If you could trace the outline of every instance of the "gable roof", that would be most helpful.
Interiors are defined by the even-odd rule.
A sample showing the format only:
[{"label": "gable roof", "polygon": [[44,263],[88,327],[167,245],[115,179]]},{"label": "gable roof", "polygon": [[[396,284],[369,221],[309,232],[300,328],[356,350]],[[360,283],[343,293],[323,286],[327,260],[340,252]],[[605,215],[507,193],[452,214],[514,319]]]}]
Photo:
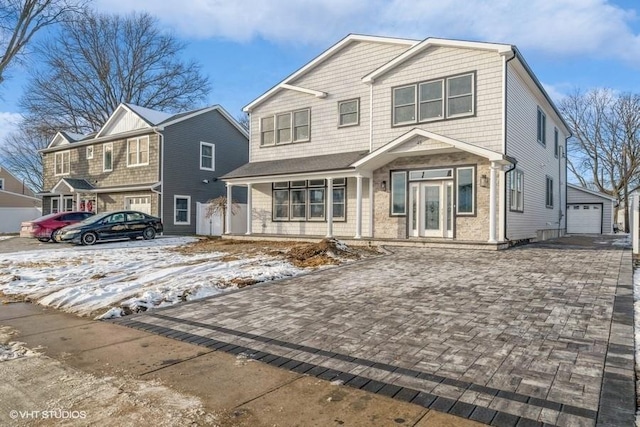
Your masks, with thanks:
[{"label": "gable roof", "polygon": [[75,143],[83,140],[89,137],[88,135],[77,134],[65,131],[59,131],[54,137],[51,141],[47,147],[48,148]]},{"label": "gable roof", "polygon": [[617,199],[609,195],[583,187],[576,185],[568,183],[567,182],[567,187],[579,191],[599,197],[607,199],[612,201],[617,202]]},{"label": "gable roof", "polygon": [[[282,89],[293,88],[297,90],[304,89],[289,85],[289,83],[318,66],[343,48],[347,45],[354,42],[363,42],[386,43],[404,45],[411,47],[419,43],[418,40],[373,36],[354,34],[350,34],[332,46],[314,59],[273,87],[265,93],[244,107],[242,111],[249,112],[258,105]],[[316,96],[322,96],[319,92]]]},{"label": "gable roof", "polygon": [[97,133],[95,138],[98,138],[105,135],[106,131],[113,125],[125,114],[129,112],[141,119],[148,127],[152,127],[163,121],[168,119],[172,114],[150,109],[148,108],[126,103],[120,103]]}]

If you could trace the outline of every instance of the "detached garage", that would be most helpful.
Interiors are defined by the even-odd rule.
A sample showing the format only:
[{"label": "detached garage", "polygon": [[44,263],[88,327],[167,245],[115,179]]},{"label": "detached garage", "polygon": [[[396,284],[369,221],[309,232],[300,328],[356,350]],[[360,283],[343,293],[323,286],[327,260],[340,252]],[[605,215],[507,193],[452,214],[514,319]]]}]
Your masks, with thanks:
[{"label": "detached garage", "polygon": [[607,195],[570,184],[567,184],[567,234],[608,234],[613,232],[613,219],[614,207],[617,200]]}]

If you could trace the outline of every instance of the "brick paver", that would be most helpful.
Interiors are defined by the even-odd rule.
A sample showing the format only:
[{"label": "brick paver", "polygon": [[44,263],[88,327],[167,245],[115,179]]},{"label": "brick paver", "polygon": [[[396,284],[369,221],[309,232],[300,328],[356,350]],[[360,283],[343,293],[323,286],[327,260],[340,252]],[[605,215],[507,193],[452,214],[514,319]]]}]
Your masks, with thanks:
[{"label": "brick paver", "polygon": [[[231,352],[248,354],[265,362],[367,390],[494,425],[538,424],[595,426],[602,396],[611,400],[619,381],[633,379],[633,354],[629,366],[629,337],[633,346],[633,326],[629,332],[628,306],[617,322],[614,313],[615,293],[629,295],[618,283],[623,274],[630,286],[631,260],[628,251],[600,242],[609,240],[600,237],[577,245],[570,238],[549,244],[530,245],[499,252],[442,249],[394,248],[390,255],[216,297],[124,319],[122,323],[153,330],[169,336]],[[601,414],[599,424],[609,420]],[[620,267],[628,262],[628,271]]]}]

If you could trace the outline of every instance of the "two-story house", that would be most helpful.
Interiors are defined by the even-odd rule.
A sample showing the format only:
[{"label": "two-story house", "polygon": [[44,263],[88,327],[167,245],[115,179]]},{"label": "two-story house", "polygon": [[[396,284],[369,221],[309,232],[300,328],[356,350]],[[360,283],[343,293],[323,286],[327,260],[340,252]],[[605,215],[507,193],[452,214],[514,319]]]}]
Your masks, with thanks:
[{"label": "two-story house", "polygon": [[565,231],[566,174],[565,141],[571,131],[516,47],[511,45],[429,38],[423,41],[356,35],[349,35],[245,107],[250,116],[250,162],[224,176],[230,195],[236,187],[248,188],[248,234],[386,239],[412,239],[422,241],[474,242],[499,247],[519,240],[557,236]]},{"label": "two-story house", "polygon": [[[166,233],[194,234],[196,226],[196,202],[204,203],[210,199],[225,194],[224,184],[217,178],[247,162],[248,156],[248,132],[219,105],[177,114],[169,114],[129,104],[120,104],[97,133],[88,136],[59,132],[46,149],[42,150],[44,169],[43,211],[47,213],[61,211],[84,210],[98,212],[126,209],[137,210],[161,217]],[[244,193],[235,195],[237,201],[244,202]]]}]

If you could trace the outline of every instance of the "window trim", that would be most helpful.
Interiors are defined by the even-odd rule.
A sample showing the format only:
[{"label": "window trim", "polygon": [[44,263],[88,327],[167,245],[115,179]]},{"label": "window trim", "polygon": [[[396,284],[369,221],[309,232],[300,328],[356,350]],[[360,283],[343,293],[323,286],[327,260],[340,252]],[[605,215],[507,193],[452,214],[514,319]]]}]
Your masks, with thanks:
[{"label": "window trim", "polygon": [[[327,196],[328,186],[327,181],[323,179],[325,185],[310,185],[310,180],[295,180],[301,182],[305,181],[305,186],[293,186],[290,181],[284,182],[272,182],[272,213],[271,217],[273,222],[326,222]],[[292,191],[303,191],[305,195],[305,217],[297,216],[292,216]],[[311,217],[311,201],[310,191],[322,191],[323,195],[323,211],[322,218],[318,217]],[[339,178],[345,181],[341,183],[334,183],[333,188],[334,191],[344,191],[344,201],[339,205],[343,205],[344,216],[337,217],[333,217],[334,222],[347,222],[347,206],[348,202],[346,178]],[[287,216],[276,217],[276,192],[286,192],[286,196]],[[284,184],[288,185],[285,188]]]},{"label": "window trim", "polygon": [[[59,151],[54,153],[54,176],[62,176],[70,174],[70,158],[71,150],[65,150],[63,151]],[[62,168],[60,173],[58,173],[58,156],[62,157],[61,158],[61,164]],[[67,168],[65,173],[65,154],[67,158],[66,164]]]},{"label": "window trim", "polygon": [[92,145],[90,145],[85,148],[85,155],[86,159],[93,159],[94,157],[94,146]]},{"label": "window trim", "polygon": [[[417,87],[418,83],[394,87],[392,89],[392,126],[399,126],[416,123],[418,118],[417,111]],[[414,113],[414,119],[409,121],[397,122],[396,119],[396,110],[398,107],[395,103],[396,95],[396,91],[403,89],[408,88],[412,86],[414,93],[414,99],[413,104],[404,104],[399,106],[400,107],[405,107],[411,105],[413,105]]]},{"label": "window trim", "polygon": [[[274,138],[275,145],[281,145],[288,144],[293,142],[292,112],[287,112],[285,113],[279,113],[275,114],[275,124],[274,128],[275,134],[275,140]],[[284,117],[286,116],[288,117],[289,127],[285,127],[281,128],[279,126],[279,117]],[[280,136],[279,134],[280,130],[289,129],[289,140],[280,140]]]},{"label": "window trim", "polygon": [[[360,126],[360,98],[354,98],[338,101],[338,128],[343,128],[355,126]],[[355,110],[356,120],[354,123],[343,123],[342,119],[343,115],[341,111],[341,106],[346,103],[350,103],[355,101],[356,107],[356,112]],[[352,113],[346,113],[349,114],[354,114]]]},{"label": "window trim", "polygon": [[[200,170],[211,171],[215,171],[215,144],[202,141],[200,141]],[[211,166],[210,168],[206,167],[203,166],[203,146],[207,146],[211,148]]]},{"label": "window trim", "polygon": [[335,194],[332,194],[332,217],[334,221],[338,221],[342,222],[347,220],[347,186],[345,185],[343,186],[333,186],[332,190],[333,192],[340,191],[344,192],[343,198],[343,202],[337,204],[343,205],[343,209],[344,215],[342,216],[335,216],[335,209],[336,201]]},{"label": "window trim", "polygon": [[[289,191],[289,204],[288,202],[289,210],[289,220],[299,221],[307,219],[308,213],[308,196],[306,188],[291,188]],[[303,203],[295,203],[296,206],[304,206],[304,212],[302,216],[293,216],[293,205],[294,207],[293,196],[294,192],[303,194]]]},{"label": "window trim", "polygon": [[[282,188],[273,188],[272,191],[272,222],[277,222],[290,221],[290,190]],[[277,217],[276,214],[277,210],[276,209],[276,200],[275,193],[277,192],[286,192],[287,196],[286,198],[287,213],[287,217]]]},{"label": "window trim", "polygon": [[[417,102],[417,109],[416,116],[419,123],[429,122],[446,119],[446,114],[445,107],[446,103],[445,78],[436,79],[422,82],[417,84],[418,91]],[[421,106],[423,103],[421,100],[422,86],[424,85],[436,83],[436,82],[440,82],[441,88],[441,96],[439,99],[441,103],[441,115],[437,117],[433,118],[429,118],[423,119],[420,118]],[[434,102],[437,100],[432,100],[424,101],[424,103]]]},{"label": "window trim", "polygon": [[552,209],[554,208],[554,204],[553,183],[553,179],[551,176],[547,175],[544,177],[546,178],[545,185],[545,204],[547,208]]},{"label": "window trim", "polygon": [[[291,142],[294,143],[306,142],[310,141],[311,137],[311,112],[310,108],[302,108],[304,109],[295,110],[291,112]],[[306,111],[307,119],[307,125],[301,126],[296,126],[295,121],[295,117],[296,113],[301,113]],[[296,128],[301,127],[306,127],[308,128],[308,137],[305,139],[296,139]]]},{"label": "window trim", "polygon": [[[512,212],[524,213],[524,171],[517,168],[510,172],[509,179],[509,210]],[[514,206],[513,190],[514,192],[514,181],[516,186],[520,182],[520,188],[515,188],[516,197],[519,193],[521,198],[516,199],[516,203]],[[521,179],[518,182],[518,177]],[[521,202],[521,204],[517,202]]]},{"label": "window trim", "polygon": [[[389,194],[390,206],[389,208],[390,216],[407,216],[407,197],[408,177],[406,169],[399,171],[390,171],[389,188]],[[395,175],[403,175],[404,179],[404,193],[403,212],[398,212],[394,211],[394,186],[393,184]]]},{"label": "window trim", "polygon": [[[108,172],[113,171],[113,142],[110,142],[103,144],[103,172]],[[107,148],[111,149],[110,150],[110,168],[106,168],[106,156]]]},{"label": "window trim", "polygon": [[[127,162],[127,167],[136,167],[145,166],[149,165],[150,149],[150,145],[149,136],[147,135],[145,136],[129,138],[127,140],[127,150],[126,154]],[[130,144],[132,141],[136,141],[136,155],[137,163],[130,163]],[[146,140],[147,148],[147,159],[146,163],[141,163],[141,153],[143,152],[140,148],[141,142]]]},{"label": "window trim", "polygon": [[[456,167],[455,178],[455,206],[456,216],[476,216],[477,193],[476,166],[462,166],[460,167]],[[461,170],[471,170],[472,200],[471,199],[472,207],[471,212],[460,212],[460,208],[459,175]]]},{"label": "window trim", "polygon": [[[174,206],[173,221],[173,225],[191,225],[191,195],[174,195],[174,201],[173,208]],[[177,203],[176,203],[178,199],[187,199],[187,222],[177,221],[177,215],[178,211],[177,207]]]},{"label": "window trim", "polygon": [[[260,119],[260,145],[261,147],[266,146],[274,146],[276,141],[275,136],[275,115],[270,115],[272,116],[268,116],[262,117]],[[268,131],[265,131],[263,122],[268,119],[272,120],[272,125],[273,129]],[[264,140],[265,142],[264,136],[266,132],[270,132],[272,135],[272,142],[270,143],[265,143]]]},{"label": "window trim", "polygon": [[537,142],[546,148],[546,114],[538,105],[537,110],[537,120],[536,124],[537,130]]},{"label": "window trim", "polygon": [[[327,204],[327,187],[315,187],[307,189],[307,222],[320,222],[326,220]],[[322,217],[311,217],[311,205],[312,207],[311,198],[311,191],[322,191],[322,201],[321,205],[323,206],[322,213]],[[320,203],[313,203],[313,205],[320,205]]]}]

